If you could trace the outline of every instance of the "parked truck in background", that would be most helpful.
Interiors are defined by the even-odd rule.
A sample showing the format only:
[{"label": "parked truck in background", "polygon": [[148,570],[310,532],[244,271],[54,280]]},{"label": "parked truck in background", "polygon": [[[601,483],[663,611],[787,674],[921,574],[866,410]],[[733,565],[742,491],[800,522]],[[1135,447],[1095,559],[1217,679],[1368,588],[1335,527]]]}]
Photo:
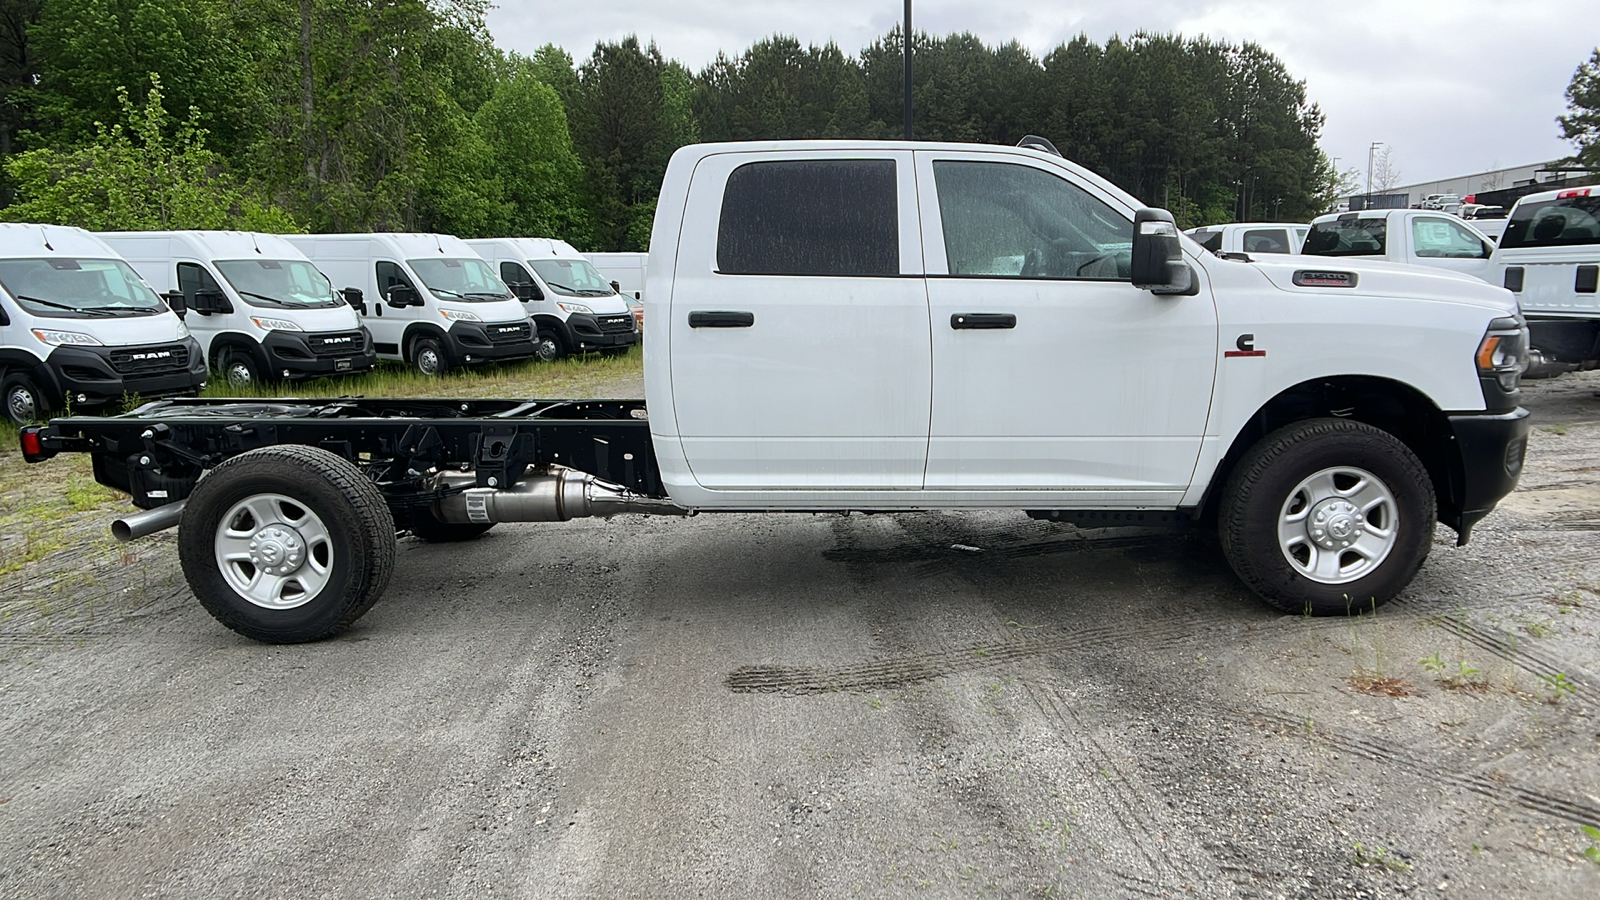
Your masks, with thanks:
[{"label": "parked truck in background", "polygon": [[1533,363],[1545,375],[1568,369],[1600,365],[1600,187],[1580,187],[1531,194],[1518,199],[1505,222],[1505,230],[1491,257],[1487,279],[1512,291],[1530,327]]},{"label": "parked truck in background", "polygon": [[1427,269],[1285,255],[1219,259],[1177,231],[1173,218],[1045,149],[931,143],[787,141],[684,146],[671,157],[658,202],[647,269],[646,400],[394,400],[162,401],[117,418],[64,418],[20,433],[25,459],[39,463],[60,452],[90,452],[97,477],[147,509],[113,526],[125,538],[176,525],[184,574],[201,603],[225,625],[261,641],[307,641],[343,631],[377,599],[393,569],[397,524],[432,540],[467,540],[499,524],[627,513],[884,511],[1002,508],[1089,527],[1171,520],[1214,522],[1224,555],[1242,581],[1281,612],[1339,615],[1384,603],[1405,588],[1430,550],[1436,520],[1456,529],[1461,543],[1517,482],[1527,441],[1527,412],[1518,405],[1527,333],[1509,294],[1497,286]]},{"label": "parked truck in background", "polygon": [[1307,224],[1279,223],[1230,223],[1193,228],[1184,232],[1213,253],[1263,253],[1298,254],[1309,229]]},{"label": "parked truck in background", "polygon": [[1446,212],[1412,209],[1373,210],[1325,215],[1314,218],[1302,249],[1302,255],[1336,258],[1342,261],[1360,258],[1444,269],[1482,279],[1488,274],[1488,262],[1494,243],[1470,224]]}]

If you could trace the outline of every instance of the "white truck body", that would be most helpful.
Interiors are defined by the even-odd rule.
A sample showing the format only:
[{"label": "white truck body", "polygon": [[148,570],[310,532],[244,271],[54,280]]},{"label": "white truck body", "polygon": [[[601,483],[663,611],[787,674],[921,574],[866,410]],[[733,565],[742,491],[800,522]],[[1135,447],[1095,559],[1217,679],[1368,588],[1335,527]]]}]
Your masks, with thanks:
[{"label": "white truck body", "polygon": [[1488,260],[1495,244],[1471,224],[1443,211],[1408,209],[1374,209],[1357,212],[1324,215],[1314,218],[1302,249],[1302,255],[1336,258],[1342,262],[1355,257],[1437,268],[1481,278],[1488,274]]},{"label": "white truck body", "polygon": [[1303,223],[1230,223],[1189,229],[1185,233],[1213,253],[1288,254],[1299,254],[1309,227]]},{"label": "white truck body", "polygon": [[189,311],[186,320],[210,367],[234,384],[358,373],[372,369],[375,361],[372,341],[352,306],[297,248],[277,235],[232,231],[169,231],[165,232],[105,232],[98,236],[127,260],[158,293],[181,292]]},{"label": "white truck body", "polygon": [[1505,221],[1505,231],[1492,256],[1487,279],[1512,291],[1529,322],[1533,346],[1544,361],[1578,365],[1600,361],[1600,187],[1581,187],[1530,194],[1518,200]]},{"label": "white truck body", "polygon": [[595,352],[622,353],[639,341],[638,326],[627,302],[581,253],[565,242],[553,238],[521,238],[474,239],[464,242],[493,266],[498,275],[517,293],[536,331],[537,357],[549,361],[572,353]]}]

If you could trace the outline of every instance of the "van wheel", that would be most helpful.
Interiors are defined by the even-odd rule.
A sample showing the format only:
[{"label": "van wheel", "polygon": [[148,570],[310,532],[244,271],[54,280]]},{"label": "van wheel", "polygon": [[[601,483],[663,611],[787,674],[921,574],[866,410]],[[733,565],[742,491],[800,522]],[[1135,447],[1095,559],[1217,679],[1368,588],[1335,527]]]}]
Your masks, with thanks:
[{"label": "van wheel", "polygon": [[546,329],[540,329],[535,340],[535,358],[543,362],[553,362],[567,354],[560,337],[554,330]]},{"label": "van wheel", "polygon": [[269,643],[297,643],[324,639],[344,631],[380,597],[391,574],[395,555],[394,522],[381,491],[348,461],[323,449],[300,445],[283,445],[260,448],[224,461],[200,481],[189,498],[180,522],[179,551],[185,578],[202,605],[221,623],[243,636]]},{"label": "van wheel", "polygon": [[1278,609],[1291,614],[1336,615],[1370,610],[1392,599],[1411,581],[1430,549],[1436,510],[1432,481],[1420,460],[1397,438],[1373,426],[1347,419],[1324,418],[1293,423],[1269,434],[1248,451],[1226,483],[1219,511],[1218,528],[1224,555],[1244,583]]},{"label": "van wheel", "polygon": [[232,387],[246,387],[263,382],[262,375],[252,355],[247,351],[236,349],[224,351],[222,358],[222,373],[226,382]]},{"label": "van wheel", "polygon": [[413,509],[406,518],[405,527],[415,537],[428,543],[455,543],[476,539],[492,528],[495,523],[456,523],[443,521],[427,509]]},{"label": "van wheel", "polygon": [[0,381],[0,401],[3,405],[7,421],[18,426],[25,425],[45,418],[50,412],[40,391],[27,376],[20,374],[11,374]]},{"label": "van wheel", "polygon": [[445,374],[450,368],[440,342],[435,338],[427,336],[420,336],[413,340],[411,351],[412,365],[419,374],[429,377],[436,377]]}]

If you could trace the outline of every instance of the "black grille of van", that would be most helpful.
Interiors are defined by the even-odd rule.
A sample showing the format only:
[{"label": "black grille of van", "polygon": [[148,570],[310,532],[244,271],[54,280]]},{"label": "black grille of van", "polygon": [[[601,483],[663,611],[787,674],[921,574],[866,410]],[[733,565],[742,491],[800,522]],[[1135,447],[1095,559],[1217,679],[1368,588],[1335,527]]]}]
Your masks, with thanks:
[{"label": "black grille of van", "polygon": [[633,328],[633,316],[629,314],[611,315],[597,317],[602,333],[623,333],[630,332]]},{"label": "black grille of van", "polygon": [[110,365],[117,372],[124,375],[144,375],[187,370],[189,359],[189,349],[183,343],[146,347],[122,348],[112,350],[109,356]]},{"label": "black grille of van", "polygon": [[503,343],[512,343],[528,341],[531,335],[531,327],[529,322],[525,321],[516,324],[508,323],[489,324],[484,327],[491,341],[498,344]]},{"label": "black grille of van", "polygon": [[307,338],[307,343],[314,354],[320,357],[329,357],[344,356],[361,353],[364,346],[363,334],[359,331],[312,335]]}]

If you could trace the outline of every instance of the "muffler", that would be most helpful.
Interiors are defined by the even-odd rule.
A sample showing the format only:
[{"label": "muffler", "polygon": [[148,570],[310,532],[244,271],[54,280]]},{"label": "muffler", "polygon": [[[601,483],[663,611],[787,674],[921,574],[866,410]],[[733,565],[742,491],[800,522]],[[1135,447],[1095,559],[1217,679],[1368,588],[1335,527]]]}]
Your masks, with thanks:
[{"label": "muffler", "polygon": [[654,515],[689,515],[690,511],[668,501],[645,496],[579,471],[557,466],[531,468],[515,486],[508,490],[476,487],[476,475],[469,472],[444,472],[433,477],[432,487],[443,494],[434,500],[433,511],[440,520],[453,523],[554,522],[586,517],[605,517],[627,513]]},{"label": "muffler", "polygon": [[112,535],[120,542],[126,542],[179,525],[187,500],[185,499],[117,519],[111,525]]}]

